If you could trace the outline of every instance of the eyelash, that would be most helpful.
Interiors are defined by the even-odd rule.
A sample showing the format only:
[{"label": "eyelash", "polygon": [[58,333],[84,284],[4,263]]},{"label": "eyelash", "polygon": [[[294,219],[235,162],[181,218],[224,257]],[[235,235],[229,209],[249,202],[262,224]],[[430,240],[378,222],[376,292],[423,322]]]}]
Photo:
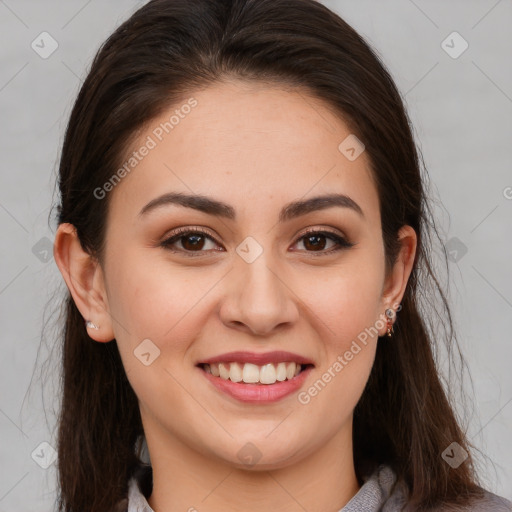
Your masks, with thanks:
[{"label": "eyelash", "polygon": [[[205,236],[213,241],[218,245],[220,245],[211,234],[199,227],[195,228],[180,228],[171,234],[172,235],[159,244],[162,247],[175,253],[184,253],[192,257],[202,256],[201,253],[208,252],[203,250],[193,251],[182,249],[174,249],[170,246],[182,238],[191,235],[200,234]],[[334,253],[344,249],[348,249],[354,246],[355,244],[348,241],[344,238],[332,232],[324,230],[316,230],[312,229],[305,232],[298,238],[296,243],[309,236],[316,235],[323,235],[329,238],[337,244],[337,247],[324,251],[306,251],[315,257]]]}]

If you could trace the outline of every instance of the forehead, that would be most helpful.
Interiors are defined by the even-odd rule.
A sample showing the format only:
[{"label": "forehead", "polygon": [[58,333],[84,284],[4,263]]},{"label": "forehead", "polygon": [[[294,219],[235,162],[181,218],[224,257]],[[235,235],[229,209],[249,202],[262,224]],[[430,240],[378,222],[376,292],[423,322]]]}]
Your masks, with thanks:
[{"label": "forehead", "polygon": [[130,171],[116,188],[112,198],[113,210],[123,197],[123,205],[141,208],[153,198],[167,192],[196,193],[218,198],[254,213],[256,209],[267,209],[266,200],[281,204],[307,196],[337,192],[347,194],[367,209],[374,209],[379,203],[365,151],[351,161],[344,152],[347,145],[355,146],[349,126],[325,103],[302,90],[257,83],[236,81],[219,83],[190,93],[181,103],[173,105],[144,127],[123,162]]}]

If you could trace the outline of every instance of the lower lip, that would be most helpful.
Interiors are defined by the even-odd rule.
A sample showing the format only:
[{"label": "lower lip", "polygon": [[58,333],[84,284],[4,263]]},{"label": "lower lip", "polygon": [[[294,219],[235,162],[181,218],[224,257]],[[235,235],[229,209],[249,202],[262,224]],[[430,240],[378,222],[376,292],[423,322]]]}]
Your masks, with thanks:
[{"label": "lower lip", "polygon": [[277,401],[299,390],[312,369],[312,367],[308,367],[290,380],[281,381],[277,381],[273,384],[253,384],[237,383],[214,376],[200,368],[199,369],[204,376],[219,390],[229,395],[234,398],[244,402],[269,403]]}]

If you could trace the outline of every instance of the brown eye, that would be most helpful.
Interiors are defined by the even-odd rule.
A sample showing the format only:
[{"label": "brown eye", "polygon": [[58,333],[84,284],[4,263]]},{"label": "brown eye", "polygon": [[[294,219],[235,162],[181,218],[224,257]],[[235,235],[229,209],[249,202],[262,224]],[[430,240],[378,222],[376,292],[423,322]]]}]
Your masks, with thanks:
[{"label": "brown eye", "polygon": [[[198,228],[194,229],[186,228],[174,232],[171,236],[160,243],[160,246],[175,252],[188,253],[198,253],[198,255],[209,250],[219,250],[214,247],[219,245],[212,236],[201,229]],[[213,242],[213,247],[204,248],[209,242]]]},{"label": "brown eye", "polygon": [[304,246],[309,250],[323,250],[327,244],[327,237],[322,234],[313,234],[307,236],[303,238],[304,240]]},{"label": "brown eye", "polygon": [[[297,242],[303,241],[304,247],[306,248],[306,252],[316,252],[322,254],[327,254],[335,252],[339,250],[349,248],[355,245],[355,244],[349,242],[344,238],[334,233],[326,231],[310,231],[301,237]],[[334,243],[334,248],[325,249],[329,240]]]},{"label": "brown eye", "polygon": [[204,246],[205,241],[204,240],[204,235],[191,234],[189,235],[184,235],[179,238],[181,241],[183,247],[187,250],[201,250]]}]

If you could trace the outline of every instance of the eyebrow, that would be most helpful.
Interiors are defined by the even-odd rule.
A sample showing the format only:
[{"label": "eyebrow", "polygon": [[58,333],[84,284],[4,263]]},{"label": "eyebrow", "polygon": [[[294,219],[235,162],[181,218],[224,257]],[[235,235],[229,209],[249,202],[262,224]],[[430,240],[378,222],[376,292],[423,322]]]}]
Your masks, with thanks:
[{"label": "eyebrow", "polygon": [[[139,213],[139,217],[144,215],[153,210],[170,205],[175,205],[194,209],[210,215],[218,216],[231,220],[236,220],[236,213],[233,207],[225,203],[206,196],[198,195],[192,195],[175,192],[171,192],[162,195],[152,200],[142,208]],[[309,199],[290,202],[281,209],[279,216],[279,222],[282,223],[307,214],[311,212],[327,209],[333,207],[338,207],[349,208],[356,212],[363,218],[364,214],[360,206],[352,199],[348,196],[343,194],[326,194],[328,195],[317,196]]]}]

